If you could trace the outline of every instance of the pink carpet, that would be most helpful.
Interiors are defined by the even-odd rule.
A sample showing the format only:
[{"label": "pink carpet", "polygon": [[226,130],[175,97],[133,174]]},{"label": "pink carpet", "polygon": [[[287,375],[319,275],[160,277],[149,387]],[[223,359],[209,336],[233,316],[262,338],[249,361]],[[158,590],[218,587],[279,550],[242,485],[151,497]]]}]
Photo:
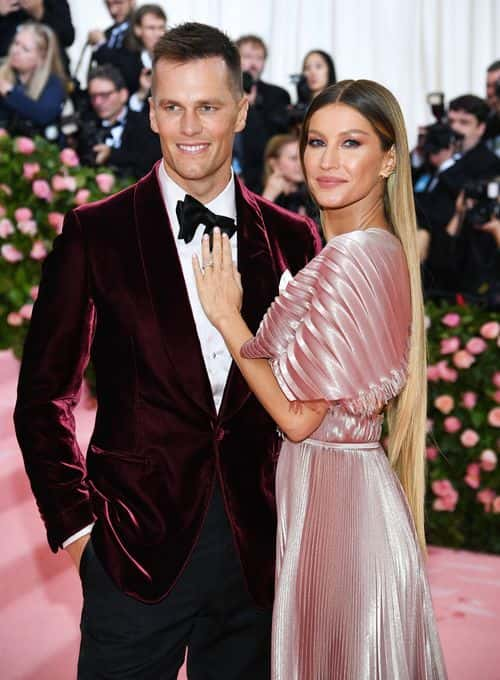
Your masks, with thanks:
[{"label": "pink carpet", "polygon": [[[77,572],[64,553],[52,554],[47,546],[43,529],[24,471],[12,424],[12,415],[18,366],[9,352],[0,352],[0,518],[0,535],[2,539],[0,558],[0,679],[5,680],[70,680],[74,678],[78,644],[81,591]],[[450,680],[500,680],[500,557],[434,548],[430,548],[429,568],[432,589]],[[79,438],[82,447],[86,447],[93,423],[93,412],[83,397],[77,416]],[[183,670],[179,677],[186,678]]]}]

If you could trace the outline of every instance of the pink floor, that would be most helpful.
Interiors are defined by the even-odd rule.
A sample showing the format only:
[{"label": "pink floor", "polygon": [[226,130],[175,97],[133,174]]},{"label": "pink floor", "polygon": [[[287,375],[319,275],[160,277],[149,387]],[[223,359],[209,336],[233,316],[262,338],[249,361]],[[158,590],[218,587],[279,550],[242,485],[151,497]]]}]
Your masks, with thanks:
[{"label": "pink floor", "polygon": [[[53,555],[47,547],[41,523],[27,482],[11,424],[17,374],[17,363],[8,352],[0,352],[0,531],[2,549],[0,553],[0,680],[70,680],[74,677],[78,646],[78,630],[81,599],[79,580],[74,568],[64,553]],[[433,594],[450,680],[500,680],[500,557],[431,548],[429,566]],[[77,418],[80,443],[85,447],[92,427],[93,411],[84,403],[79,407]]]}]

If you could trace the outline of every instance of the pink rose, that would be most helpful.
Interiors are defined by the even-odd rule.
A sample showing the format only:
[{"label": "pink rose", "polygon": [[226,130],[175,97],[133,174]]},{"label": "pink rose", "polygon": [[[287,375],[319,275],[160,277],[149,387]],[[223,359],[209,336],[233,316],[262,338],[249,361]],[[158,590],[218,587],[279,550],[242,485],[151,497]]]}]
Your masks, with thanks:
[{"label": "pink rose", "polygon": [[427,459],[432,461],[436,459],[438,455],[438,451],[436,447],[426,447],[426,457]]},{"label": "pink rose", "polygon": [[36,146],[33,141],[33,140],[27,137],[18,137],[15,142],[15,146],[18,151],[23,154],[28,155],[32,154],[36,150]]},{"label": "pink rose", "polygon": [[486,449],[482,451],[480,456],[481,464],[482,469],[486,471],[492,471],[496,468],[497,464],[497,456],[495,452],[491,449]]},{"label": "pink rose", "polygon": [[461,421],[456,417],[452,416],[448,416],[448,417],[444,419],[443,426],[447,433],[456,433],[461,429],[462,425]]},{"label": "pink rose", "polygon": [[32,189],[35,196],[43,200],[50,201],[52,197],[52,192],[49,185],[47,181],[43,180],[35,180],[32,185]]},{"label": "pink rose", "polygon": [[461,320],[461,318],[459,314],[455,313],[448,313],[442,317],[441,322],[445,325],[449,327],[456,327],[460,324]]},{"label": "pink rose", "polygon": [[490,512],[496,497],[496,495],[494,491],[488,488],[487,488],[480,491],[476,496],[477,500],[484,505],[485,512]]},{"label": "pink rose", "polygon": [[450,480],[437,480],[432,483],[432,489],[434,493],[438,497],[433,504],[433,508],[438,511],[454,511],[458,498],[458,494],[449,481]]},{"label": "pink rose", "polygon": [[29,181],[30,181],[39,173],[40,169],[40,165],[37,163],[24,163],[23,168],[23,177]]},{"label": "pink rose", "polygon": [[18,250],[11,244],[4,244],[0,250],[1,254],[6,261],[13,263],[18,262],[23,259],[23,254]]},{"label": "pink rose", "polygon": [[493,398],[495,402],[500,404],[500,390],[496,390],[493,395]]},{"label": "pink rose", "polygon": [[492,378],[492,382],[496,387],[500,388],[500,371],[496,371],[493,375]]},{"label": "pink rose", "polygon": [[465,483],[470,487],[474,489],[479,488],[480,482],[480,465],[476,463],[472,463],[467,466],[466,475],[464,479]]},{"label": "pink rose", "polygon": [[19,313],[22,318],[27,320],[31,319],[32,312],[33,308],[33,304],[28,304],[23,305],[20,309]]},{"label": "pink rose", "polygon": [[462,403],[464,407],[470,410],[474,408],[476,405],[478,397],[476,393],[471,391],[468,391],[462,394]]},{"label": "pink rose", "polygon": [[463,446],[467,448],[471,448],[475,446],[479,441],[479,436],[477,432],[471,429],[467,429],[462,432],[460,439]]},{"label": "pink rose", "polygon": [[95,176],[96,183],[100,191],[104,193],[109,193],[112,189],[115,182],[115,177],[108,173],[100,173]]},{"label": "pink rose", "polygon": [[42,260],[46,257],[47,251],[44,245],[41,241],[36,241],[33,245],[30,253],[30,257],[35,260]]},{"label": "pink rose", "polygon": [[444,355],[445,354],[452,354],[458,350],[460,346],[460,339],[454,335],[453,337],[442,339],[440,343],[440,353]]},{"label": "pink rose", "polygon": [[454,488],[449,480],[445,479],[441,480],[437,480],[433,481],[431,486],[433,491],[435,495],[439,496],[443,496],[447,495],[452,492]]},{"label": "pink rose", "polygon": [[73,149],[69,148],[64,148],[61,152],[59,157],[62,163],[68,167],[75,167],[79,165],[79,158],[77,154]]},{"label": "pink rose", "polygon": [[82,205],[88,202],[90,195],[90,191],[86,189],[79,189],[76,194],[75,199],[75,204],[78,205]]},{"label": "pink rose", "polygon": [[30,296],[34,301],[37,299],[38,295],[39,287],[37,286],[33,286],[30,290]]},{"label": "pink rose", "polygon": [[497,496],[494,500],[493,502],[493,506],[492,507],[493,513],[500,513],[500,496]]},{"label": "pink rose", "polygon": [[426,433],[428,433],[432,432],[434,424],[434,423],[433,419],[427,418],[426,421]]},{"label": "pink rose", "polygon": [[448,395],[439,395],[434,401],[434,405],[441,413],[445,414],[449,414],[453,410],[454,406],[454,400],[452,396]]},{"label": "pink rose", "polygon": [[65,191],[75,192],[76,188],[76,178],[69,176],[55,175],[52,179],[52,187],[56,192]]},{"label": "pink rose", "polygon": [[17,226],[19,231],[24,234],[32,236],[37,233],[37,223],[33,220],[27,220],[22,222],[19,222]]},{"label": "pink rose", "polygon": [[31,210],[25,207],[21,207],[17,209],[16,210],[14,214],[14,215],[17,222],[21,222],[26,221],[32,219],[33,215]]},{"label": "pink rose", "polygon": [[4,206],[0,204],[0,218],[6,217],[5,216],[6,214],[6,210]]},{"label": "pink rose", "polygon": [[453,362],[457,368],[464,369],[468,369],[475,362],[475,358],[466,350],[460,350],[453,355]]},{"label": "pink rose", "polygon": [[18,312],[12,312],[8,314],[7,319],[6,319],[8,324],[12,326],[21,326],[23,323],[23,319]]},{"label": "pink rose", "polygon": [[485,351],[488,346],[486,342],[481,338],[477,337],[473,337],[468,341],[466,345],[466,349],[472,354],[476,355],[481,353]]},{"label": "pink rose", "polygon": [[0,221],[0,236],[1,238],[5,238],[12,234],[15,231],[12,223],[9,219],[5,218],[1,220]]},{"label": "pink rose", "polygon": [[48,222],[51,227],[55,230],[57,234],[61,234],[64,218],[64,214],[59,212],[50,212],[48,215]]},{"label": "pink rose", "polygon": [[440,378],[447,382],[455,382],[458,378],[458,372],[453,368],[448,367],[447,361],[443,360],[439,362],[436,365]]},{"label": "pink rose", "polygon": [[0,128],[0,138],[9,136],[8,135],[8,133],[6,129],[4,128]]},{"label": "pink rose", "polygon": [[500,407],[495,407],[489,412],[488,417],[488,422],[491,426],[496,427],[500,427]]},{"label": "pink rose", "polygon": [[481,326],[480,330],[480,334],[486,339],[495,339],[500,333],[500,323],[495,321],[491,321],[486,323]]},{"label": "pink rose", "polygon": [[440,378],[439,369],[434,365],[428,365],[427,370],[427,377],[428,381],[434,382],[438,382]]}]

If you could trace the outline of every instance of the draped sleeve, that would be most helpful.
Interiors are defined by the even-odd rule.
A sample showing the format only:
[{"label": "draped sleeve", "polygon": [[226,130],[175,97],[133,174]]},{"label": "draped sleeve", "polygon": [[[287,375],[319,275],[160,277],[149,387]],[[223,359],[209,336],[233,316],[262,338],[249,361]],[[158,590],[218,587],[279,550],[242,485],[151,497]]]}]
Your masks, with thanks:
[{"label": "draped sleeve", "polygon": [[411,304],[409,280],[406,260],[399,240],[384,230],[372,228],[334,237],[317,257],[306,266],[274,301],[262,321],[256,336],[243,345],[241,353],[244,358],[268,358],[274,373],[285,395],[292,400],[312,400],[321,399],[341,403],[349,412],[370,415],[400,392],[406,380],[406,365],[411,319]]}]

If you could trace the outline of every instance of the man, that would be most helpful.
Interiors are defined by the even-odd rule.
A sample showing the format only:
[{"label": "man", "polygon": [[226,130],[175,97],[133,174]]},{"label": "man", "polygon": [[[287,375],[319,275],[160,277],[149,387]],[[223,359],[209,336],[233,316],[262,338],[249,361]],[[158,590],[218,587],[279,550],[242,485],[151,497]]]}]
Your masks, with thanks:
[{"label": "man", "polygon": [[112,65],[105,65],[96,68],[90,73],[88,83],[88,94],[93,114],[84,120],[80,130],[78,152],[84,163],[95,166],[109,165],[113,167],[120,176],[138,178],[144,175],[161,156],[161,149],[157,135],[152,132],[143,114],[129,110],[127,106],[128,92],[121,74]]},{"label": "man", "polygon": [[129,33],[132,17],[135,7],[135,0],[104,0],[114,23],[107,30],[95,29],[89,31],[87,41],[94,49],[90,64],[92,69],[98,65],[111,64],[121,71],[130,93],[134,93],[138,88],[140,75],[140,66],[135,58],[135,54],[129,48],[126,43],[126,39]]},{"label": "man", "polygon": [[486,98],[490,110],[489,113],[485,135],[486,144],[490,150],[500,157],[500,67],[500,60],[496,60],[487,68],[486,85]]},{"label": "man", "polygon": [[235,153],[242,171],[242,175],[246,184],[252,191],[261,192],[262,188],[263,162],[265,147],[269,139],[274,135],[288,131],[288,113],[287,109],[290,104],[290,97],[287,91],[277,86],[261,81],[261,75],[264,69],[268,53],[266,45],[260,37],[253,35],[246,35],[239,38],[236,42],[240,53],[242,71],[249,76],[249,90],[248,94],[249,108],[246,128],[236,139]]},{"label": "man", "polygon": [[[254,332],[278,290],[280,279],[299,270],[320,248],[313,221],[285,212],[246,190],[231,174],[231,153],[234,134],[244,128],[247,104],[242,92],[239,54],[235,45],[219,30],[200,24],[184,24],[168,32],[155,47],[150,123],[160,136],[163,160],[139,183],[104,201],[80,207],[67,215],[63,231],[47,261],[23,357],[15,417],[16,427],[25,462],[53,551],[65,545],[81,573],[84,595],[79,678],[133,678],[139,680],[176,677],[188,646],[188,673],[191,680],[206,678],[249,680],[269,678],[269,640],[274,571],[275,516],[274,473],[279,447],[276,427],[258,403],[234,365],[220,337],[203,316],[195,287],[192,258],[200,250],[203,228],[218,225],[229,233],[245,289],[242,311]],[[91,347],[97,379],[97,419],[86,462],[76,445],[72,412]]]}]

